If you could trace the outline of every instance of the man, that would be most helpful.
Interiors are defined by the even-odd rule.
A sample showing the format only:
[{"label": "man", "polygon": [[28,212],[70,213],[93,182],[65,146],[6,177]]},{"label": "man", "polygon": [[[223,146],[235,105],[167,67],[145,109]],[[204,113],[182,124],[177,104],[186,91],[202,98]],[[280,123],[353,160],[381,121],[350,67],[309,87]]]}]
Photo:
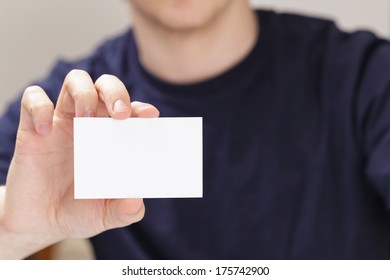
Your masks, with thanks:
[{"label": "man", "polygon": [[[292,15],[279,15],[268,11],[256,12],[251,10],[246,0],[132,0],[131,4],[134,22],[134,30],[104,44],[92,56],[74,63],[59,62],[46,80],[26,90],[21,101],[13,104],[0,122],[0,142],[1,178],[6,187],[0,188],[0,257],[5,258],[21,258],[48,245],[69,237],[91,237],[97,258],[212,259],[221,258],[292,259],[390,258],[390,222],[388,210],[390,205],[390,74],[390,44],[368,33],[344,34],[330,22]],[[118,120],[133,117],[156,117],[163,116],[202,116],[204,120],[204,199],[165,199],[145,200],[146,214],[141,222],[145,209],[142,199],[102,200],[73,200],[73,117],[93,117],[110,116]]]}]

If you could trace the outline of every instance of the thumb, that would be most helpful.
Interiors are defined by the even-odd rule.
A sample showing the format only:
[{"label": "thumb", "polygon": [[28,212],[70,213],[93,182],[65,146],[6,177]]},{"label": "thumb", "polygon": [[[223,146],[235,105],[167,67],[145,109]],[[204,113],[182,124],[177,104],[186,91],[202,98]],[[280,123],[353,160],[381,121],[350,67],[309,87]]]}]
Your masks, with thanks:
[{"label": "thumb", "polygon": [[104,210],[105,215],[104,220],[104,224],[105,230],[121,227],[127,226],[131,224],[135,223],[139,221],[144,217],[145,209],[143,199],[139,198],[134,198],[130,199],[108,199],[104,205],[105,209]]}]

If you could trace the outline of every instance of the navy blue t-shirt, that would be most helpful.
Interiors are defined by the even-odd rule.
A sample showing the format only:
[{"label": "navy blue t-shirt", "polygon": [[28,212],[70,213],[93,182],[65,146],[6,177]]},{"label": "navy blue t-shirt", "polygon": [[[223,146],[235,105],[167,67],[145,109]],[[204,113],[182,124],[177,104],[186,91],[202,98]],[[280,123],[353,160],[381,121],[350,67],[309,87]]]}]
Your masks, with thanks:
[{"label": "navy blue t-shirt", "polygon": [[[202,116],[204,125],[204,199],[146,199],[146,217],[140,222],[125,228],[110,230],[91,239],[97,258],[108,259],[359,259],[389,259],[390,252],[390,44],[368,32],[346,33],[340,31],[332,22],[300,16],[263,11],[258,13],[261,30],[258,42],[251,51],[238,65],[212,79],[194,84],[178,85],[165,82],[147,72],[140,64],[132,31],[105,43],[90,57],[74,63],[59,62],[47,78],[39,83],[55,101],[65,76],[72,68],[80,68],[89,72],[94,79],[105,73],[116,75],[126,84],[133,100],[153,103],[160,111],[162,117]],[[19,116],[19,101],[15,101],[0,122],[0,182],[5,183],[8,166],[12,157]]]}]

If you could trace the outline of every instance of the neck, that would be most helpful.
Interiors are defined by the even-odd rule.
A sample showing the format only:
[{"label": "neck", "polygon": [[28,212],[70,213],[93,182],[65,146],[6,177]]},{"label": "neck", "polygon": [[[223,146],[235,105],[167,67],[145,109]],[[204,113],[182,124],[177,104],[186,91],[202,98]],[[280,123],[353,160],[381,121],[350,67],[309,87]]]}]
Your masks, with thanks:
[{"label": "neck", "polygon": [[177,31],[170,29],[165,29],[154,22],[149,20],[136,12],[133,12],[134,24],[134,32],[136,39],[141,63],[149,72],[165,81],[180,84],[193,83],[209,79],[224,72],[240,62],[251,50],[256,42],[259,31],[256,15],[245,1],[232,1],[229,5],[204,26],[184,31]]}]

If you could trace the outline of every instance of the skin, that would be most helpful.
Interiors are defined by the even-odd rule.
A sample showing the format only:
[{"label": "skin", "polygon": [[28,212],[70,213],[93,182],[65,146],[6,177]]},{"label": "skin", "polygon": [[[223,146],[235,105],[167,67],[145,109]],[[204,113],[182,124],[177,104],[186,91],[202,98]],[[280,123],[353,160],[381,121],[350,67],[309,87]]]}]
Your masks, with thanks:
[{"label": "skin", "polygon": [[256,15],[246,0],[161,0],[132,0],[132,15],[136,40],[141,63],[149,72],[166,81],[179,84],[185,84],[199,82],[217,76],[240,62],[250,51],[256,42],[259,33]]},{"label": "skin", "polygon": [[[22,98],[20,123],[18,128],[15,152],[8,174],[6,187],[0,187],[0,259],[16,259],[23,258],[51,244],[67,238],[88,238],[109,229],[126,226],[141,220],[145,212],[143,199],[73,200],[73,117],[111,117],[119,120],[131,117],[159,117],[159,111],[152,105],[138,102],[131,102],[126,88],[118,78],[108,75],[101,76],[97,81],[93,81],[87,72],[73,69],[66,77],[55,108],[42,88],[35,86],[26,89]],[[141,62],[147,70],[163,79],[177,83],[185,83],[199,81],[221,73],[238,62],[248,53],[255,43],[258,32],[255,16],[246,0],[132,0],[131,2],[134,26]]]},{"label": "skin", "polygon": [[22,98],[21,119],[17,136],[15,153],[9,171],[6,188],[1,188],[0,238],[1,258],[22,258],[48,245],[69,237],[83,238],[92,236],[108,229],[125,226],[138,221],[143,217],[145,209],[142,199],[102,200],[73,200],[73,117],[111,116],[116,119],[125,119],[131,117],[158,117],[159,111],[151,105],[135,102],[131,104],[128,92],[122,83],[114,76],[104,75],[94,83],[85,71],[75,70],[68,74],[64,82],[56,109],[42,89],[36,86],[27,88]]}]

